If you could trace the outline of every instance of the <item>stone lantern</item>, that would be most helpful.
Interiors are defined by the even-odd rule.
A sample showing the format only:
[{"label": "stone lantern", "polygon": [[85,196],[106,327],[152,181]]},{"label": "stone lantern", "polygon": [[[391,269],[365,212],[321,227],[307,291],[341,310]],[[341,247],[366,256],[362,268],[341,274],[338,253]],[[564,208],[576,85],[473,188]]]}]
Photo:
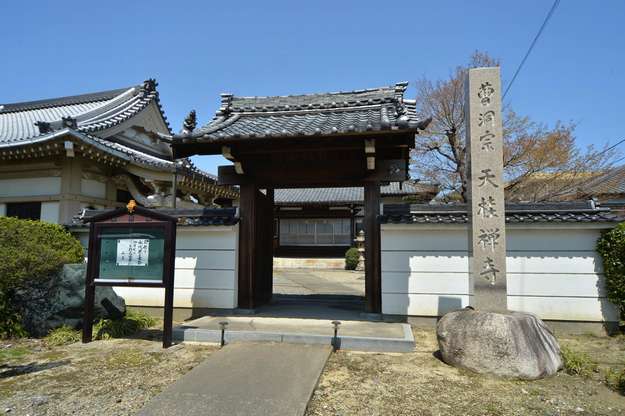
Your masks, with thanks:
[{"label": "stone lantern", "polygon": [[362,229],[358,234],[356,238],[354,239],[359,255],[358,263],[356,269],[354,270],[360,271],[365,271],[364,256],[365,249],[364,245],[365,239],[364,231]]}]

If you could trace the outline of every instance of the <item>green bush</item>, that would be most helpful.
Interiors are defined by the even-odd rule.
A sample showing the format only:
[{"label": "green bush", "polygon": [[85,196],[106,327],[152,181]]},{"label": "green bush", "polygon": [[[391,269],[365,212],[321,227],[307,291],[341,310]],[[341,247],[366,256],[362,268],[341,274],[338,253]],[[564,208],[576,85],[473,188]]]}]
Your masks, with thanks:
[{"label": "green bush", "polygon": [[81,331],[70,327],[71,326],[64,325],[60,327],[52,330],[44,339],[46,343],[51,346],[59,346],[71,344],[77,342],[81,340]]},{"label": "green bush", "polygon": [[94,324],[93,329],[94,338],[100,340],[105,340],[113,338],[120,338],[132,335],[139,331],[150,327],[156,324],[156,320],[152,317],[142,312],[128,310],[125,316],[121,319],[116,320],[106,319],[101,319]]},{"label": "green bush", "polygon": [[625,223],[621,223],[613,229],[603,233],[597,243],[597,252],[602,256],[605,276],[605,283],[608,299],[619,309],[621,320],[625,320]]},{"label": "green bush", "polygon": [[585,353],[573,350],[564,346],[561,349],[561,353],[565,371],[571,375],[579,375],[585,377],[590,377],[592,373],[598,371],[598,365]]},{"label": "green bush", "polygon": [[348,270],[355,270],[357,267],[359,259],[359,253],[357,248],[353,247],[349,249],[348,249],[345,254],[345,269]]},{"label": "green bush", "polygon": [[39,221],[23,220],[7,217],[0,217],[0,338],[24,336],[25,332],[20,323],[21,320],[12,303],[16,289],[20,289],[27,280],[44,279],[56,272],[66,263],[75,263],[83,261],[83,250],[78,240],[59,225]]}]

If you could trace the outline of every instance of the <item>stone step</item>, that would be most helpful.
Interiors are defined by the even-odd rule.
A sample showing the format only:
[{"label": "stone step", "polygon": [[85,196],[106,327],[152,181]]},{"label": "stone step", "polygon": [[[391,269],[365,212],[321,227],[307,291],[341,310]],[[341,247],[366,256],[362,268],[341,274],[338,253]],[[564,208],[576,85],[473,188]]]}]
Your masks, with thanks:
[{"label": "stone step", "polygon": [[[221,333],[219,322],[225,321],[229,323],[225,332],[224,337],[226,343],[245,342],[270,342],[321,345],[333,345],[333,327],[332,320],[312,319],[247,317],[231,316],[233,317],[203,317],[174,328],[173,337],[177,341],[220,343]],[[402,323],[359,321],[342,321],[338,333],[338,344],[341,349],[374,352],[409,352],[414,350],[415,343],[410,324]]]}]

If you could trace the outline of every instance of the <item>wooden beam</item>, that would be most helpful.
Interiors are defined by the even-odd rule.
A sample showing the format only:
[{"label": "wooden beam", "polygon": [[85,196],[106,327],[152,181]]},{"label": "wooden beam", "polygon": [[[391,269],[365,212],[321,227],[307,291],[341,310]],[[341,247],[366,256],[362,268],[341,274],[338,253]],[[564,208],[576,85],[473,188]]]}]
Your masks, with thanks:
[{"label": "wooden beam", "polygon": [[234,166],[235,172],[240,175],[245,173],[244,172],[243,167],[241,162],[236,160],[232,153],[232,150],[230,146],[224,146],[226,145],[222,146],[222,153],[223,157],[233,162]]},{"label": "wooden beam", "polygon": [[380,213],[380,184],[376,182],[371,183],[366,183],[364,187],[364,204],[365,214],[363,222],[365,237],[365,281],[366,311],[370,313],[382,313],[381,298],[381,236],[380,225],[378,217]]},{"label": "wooden beam", "polygon": [[405,160],[398,159],[390,160],[377,160],[376,169],[371,171],[367,171],[363,161],[349,161],[337,162],[330,165],[308,164],[302,162],[299,166],[287,165],[277,166],[273,165],[253,168],[249,165],[246,174],[241,175],[237,173],[234,166],[218,166],[218,185],[235,185],[254,184],[262,188],[314,187],[343,186],[358,186],[365,182],[388,182],[403,181],[407,179],[407,170]]}]

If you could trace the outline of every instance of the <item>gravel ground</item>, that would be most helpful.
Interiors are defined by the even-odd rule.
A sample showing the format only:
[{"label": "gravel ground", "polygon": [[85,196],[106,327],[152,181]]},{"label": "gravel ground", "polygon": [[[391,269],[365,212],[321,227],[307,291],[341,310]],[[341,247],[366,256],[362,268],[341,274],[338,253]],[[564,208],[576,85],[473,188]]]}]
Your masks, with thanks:
[{"label": "gravel ground", "polygon": [[143,339],[121,339],[93,342],[85,345],[77,343],[62,347],[48,347],[40,340],[27,339],[14,342],[0,342],[0,414],[15,415],[133,415],[151,398],[207,357],[217,347],[209,345],[179,345],[164,351],[160,342]]},{"label": "gravel ground", "polygon": [[[307,410],[306,416],[332,415],[542,415],[625,415],[625,398],[609,389],[603,382],[603,375],[599,372],[589,379],[568,375],[562,372],[551,378],[532,382],[498,379],[493,377],[480,375],[448,366],[433,356],[437,348],[434,330],[414,330],[417,346],[415,352],[404,354],[382,354],[339,352],[331,356]],[[615,337],[572,336],[560,338],[561,344],[587,352],[602,367],[623,368],[625,364],[625,336]]]}]

